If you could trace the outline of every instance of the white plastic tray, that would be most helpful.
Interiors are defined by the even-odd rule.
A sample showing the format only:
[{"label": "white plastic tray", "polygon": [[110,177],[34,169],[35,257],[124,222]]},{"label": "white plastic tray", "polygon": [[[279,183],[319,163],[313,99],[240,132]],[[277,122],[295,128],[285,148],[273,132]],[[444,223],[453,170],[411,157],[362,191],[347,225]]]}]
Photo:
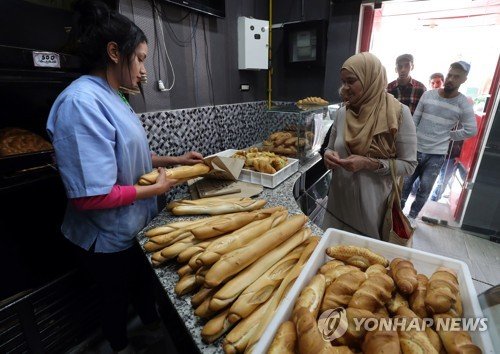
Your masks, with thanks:
[{"label": "white plastic tray", "polygon": [[[345,244],[365,247],[391,260],[397,256],[411,260],[419,273],[429,276],[441,265],[457,271],[461,297],[463,302],[464,318],[482,318],[483,314],[478,301],[476,292],[467,264],[458,260],[392,244],[335,229],[328,229],[308,261],[294,285],[279,306],[275,315],[255,348],[255,353],[266,353],[279,326],[290,318],[295,301],[301,291],[324,263],[330,260],[325,251],[328,247],[339,244]],[[481,348],[485,354],[495,354],[489,332],[470,332],[473,342]]]},{"label": "white plastic tray", "polygon": [[[265,187],[274,188],[280,184],[293,174],[298,171],[299,165],[299,160],[291,158],[287,158],[288,162],[286,166],[282,169],[278,171],[274,174],[269,174],[255,171],[243,168],[238,179],[242,181],[259,184]],[[230,157],[238,150],[234,149],[230,149],[214,154],[218,156]]]}]

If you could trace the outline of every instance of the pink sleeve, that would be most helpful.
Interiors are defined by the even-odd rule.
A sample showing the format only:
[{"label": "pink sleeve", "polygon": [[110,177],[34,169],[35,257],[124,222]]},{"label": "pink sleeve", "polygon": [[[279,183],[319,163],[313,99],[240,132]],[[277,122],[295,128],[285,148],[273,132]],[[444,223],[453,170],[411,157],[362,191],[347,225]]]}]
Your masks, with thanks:
[{"label": "pink sleeve", "polygon": [[135,201],[136,197],[136,189],[132,186],[126,186],[114,185],[111,191],[106,195],[101,195],[86,197],[76,198],[70,199],[71,204],[77,209],[82,211],[85,210],[108,209],[113,208],[129,205]]}]

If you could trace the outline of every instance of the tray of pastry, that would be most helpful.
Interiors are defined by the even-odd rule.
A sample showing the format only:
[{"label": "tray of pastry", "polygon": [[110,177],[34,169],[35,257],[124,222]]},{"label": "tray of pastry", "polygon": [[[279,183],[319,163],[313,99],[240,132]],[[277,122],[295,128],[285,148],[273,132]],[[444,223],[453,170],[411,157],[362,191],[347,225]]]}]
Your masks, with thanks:
[{"label": "tray of pastry", "polygon": [[263,151],[257,148],[252,148],[243,150],[230,149],[217,153],[218,156],[238,158],[245,159],[245,164],[237,180],[259,184],[265,187],[274,188],[280,184],[293,174],[298,171],[299,165],[299,160],[274,154],[274,153]]},{"label": "tray of pastry", "polygon": [[[254,352],[265,353],[271,348],[279,351],[286,347],[302,349],[306,347],[318,351],[341,353],[361,352],[372,353],[384,343],[384,352],[413,352],[409,348],[428,348],[427,353],[449,352],[494,353],[491,337],[485,327],[483,315],[467,264],[458,260],[376,240],[335,229],[328,229],[295,283],[279,306]],[[396,320],[406,320],[407,327],[394,327]],[[354,326],[364,319],[368,327]],[[391,327],[382,327],[387,322]],[[384,321],[374,322],[381,317]]]}]

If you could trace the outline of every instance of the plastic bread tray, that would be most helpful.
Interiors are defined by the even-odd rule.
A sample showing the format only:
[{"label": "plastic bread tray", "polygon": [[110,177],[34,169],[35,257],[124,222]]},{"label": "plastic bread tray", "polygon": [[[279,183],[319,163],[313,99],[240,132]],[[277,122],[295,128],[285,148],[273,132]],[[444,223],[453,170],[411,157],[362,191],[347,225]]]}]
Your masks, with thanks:
[{"label": "plastic bread tray", "polygon": [[[303,269],[292,288],[282,301],[268,327],[255,348],[254,353],[266,353],[279,326],[290,318],[296,298],[300,295],[301,290],[306,286],[322,265],[330,259],[326,254],[325,249],[331,246],[342,244],[365,247],[385,257],[390,261],[394,258],[399,257],[410,260],[414,265],[418,273],[423,274],[429,277],[440,265],[457,271],[461,298],[462,298],[464,318],[484,318],[467,264],[458,260],[396,245],[335,229],[328,229]],[[495,354],[489,331],[470,331],[473,342],[481,348],[484,354]]]},{"label": "plastic bread tray", "polygon": [[[265,187],[274,188],[280,184],[293,174],[298,171],[299,165],[299,160],[291,158],[287,158],[288,162],[286,166],[282,169],[278,171],[274,174],[269,174],[255,171],[243,168],[238,179],[242,181],[259,184]],[[214,154],[218,156],[230,157],[238,150],[234,149],[230,149]]]}]

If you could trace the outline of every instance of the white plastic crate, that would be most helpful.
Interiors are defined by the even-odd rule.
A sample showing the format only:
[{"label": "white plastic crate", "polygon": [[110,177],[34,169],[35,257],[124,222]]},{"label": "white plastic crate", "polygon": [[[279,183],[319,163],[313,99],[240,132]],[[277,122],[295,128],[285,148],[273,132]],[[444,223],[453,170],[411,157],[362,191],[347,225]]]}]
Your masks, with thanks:
[{"label": "white plastic crate", "polygon": [[[440,265],[457,271],[461,298],[463,303],[463,318],[475,318],[484,317],[478,301],[477,295],[467,264],[458,260],[384,242],[335,229],[328,229],[308,261],[294,285],[279,306],[275,315],[255,348],[254,353],[266,353],[279,326],[284,322],[290,319],[294,304],[301,291],[308,283],[322,265],[331,259],[325,252],[327,247],[342,244],[365,247],[391,260],[397,257],[408,259],[413,263],[418,273],[430,276]],[[484,354],[495,354],[489,332],[470,332],[473,342],[481,348]]]},{"label": "white plastic crate", "polygon": [[[282,169],[278,171],[274,174],[269,174],[255,171],[243,168],[238,179],[242,181],[259,184],[265,187],[274,188],[280,184],[293,174],[298,171],[299,165],[299,160],[291,158],[287,158],[288,162],[286,166]],[[230,149],[214,154],[218,156],[230,157],[238,150],[234,149]]]}]

